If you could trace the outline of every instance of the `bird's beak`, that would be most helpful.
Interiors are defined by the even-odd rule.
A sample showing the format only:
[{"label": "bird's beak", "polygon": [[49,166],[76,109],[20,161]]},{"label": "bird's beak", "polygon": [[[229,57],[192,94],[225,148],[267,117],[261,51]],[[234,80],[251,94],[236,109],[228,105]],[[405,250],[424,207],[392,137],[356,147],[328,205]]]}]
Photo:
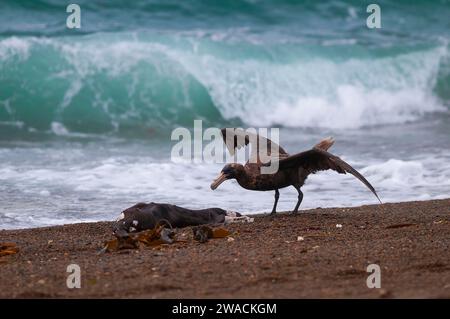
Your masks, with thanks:
[{"label": "bird's beak", "polygon": [[217,178],[212,182],[210,186],[212,190],[214,190],[222,183],[227,179],[227,175],[222,172],[221,172]]}]

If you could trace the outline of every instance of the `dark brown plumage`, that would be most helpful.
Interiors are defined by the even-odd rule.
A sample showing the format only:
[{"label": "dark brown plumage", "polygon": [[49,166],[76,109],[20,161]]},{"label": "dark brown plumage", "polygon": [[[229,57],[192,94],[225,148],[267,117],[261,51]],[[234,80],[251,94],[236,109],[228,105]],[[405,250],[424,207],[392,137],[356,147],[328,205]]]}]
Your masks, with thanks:
[{"label": "dark brown plumage", "polygon": [[[343,160],[327,151],[334,143],[333,139],[329,138],[323,140],[311,149],[294,155],[290,155],[282,148],[270,140],[256,134],[249,133],[241,129],[222,129],[222,134],[225,144],[233,156],[236,148],[240,148],[248,144],[252,144],[252,148],[249,160],[245,165],[234,163],[225,165],[220,174],[213,182],[210,186],[214,191],[221,183],[228,179],[236,179],[239,185],[245,189],[261,191],[275,190],[275,202],[272,210],[272,214],[276,213],[276,208],[279,197],[279,189],[292,185],[298,192],[298,200],[293,212],[297,212],[303,198],[303,194],[300,189],[304,184],[309,174],[330,169],[342,174],[350,173],[357,178],[368,187],[381,203],[381,202],[374,188],[362,175]],[[261,169],[275,163],[278,162],[278,169],[275,173],[267,174],[262,174]],[[261,146],[267,146],[267,150],[260,152]],[[268,154],[262,159],[263,154]]]}]

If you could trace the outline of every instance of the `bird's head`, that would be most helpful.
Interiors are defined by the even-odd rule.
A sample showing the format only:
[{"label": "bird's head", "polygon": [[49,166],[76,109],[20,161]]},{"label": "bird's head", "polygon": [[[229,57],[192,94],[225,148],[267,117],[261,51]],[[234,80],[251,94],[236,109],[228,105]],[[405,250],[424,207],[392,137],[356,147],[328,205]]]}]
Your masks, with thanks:
[{"label": "bird's head", "polygon": [[234,163],[230,164],[228,164],[224,166],[218,177],[211,183],[211,189],[214,190],[222,183],[226,180],[231,179],[235,179],[239,177],[243,170],[244,169],[242,165]]}]

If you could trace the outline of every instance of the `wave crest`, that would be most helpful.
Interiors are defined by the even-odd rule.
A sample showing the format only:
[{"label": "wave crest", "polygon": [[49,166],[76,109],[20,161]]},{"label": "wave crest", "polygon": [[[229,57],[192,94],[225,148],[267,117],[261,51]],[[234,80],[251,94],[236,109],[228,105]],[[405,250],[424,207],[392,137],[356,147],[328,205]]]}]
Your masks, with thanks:
[{"label": "wave crest", "polygon": [[194,119],[205,119],[209,124],[224,125],[235,119],[252,126],[271,126],[349,128],[413,121],[430,112],[446,111],[442,100],[435,92],[436,82],[448,78],[448,66],[442,64],[448,62],[447,46],[400,54],[385,52],[379,56],[371,57],[367,52],[355,54],[350,57],[334,48],[324,47],[304,49],[297,47],[291,50],[287,47],[275,48],[246,43],[236,44],[218,43],[205,39],[186,39],[175,37],[127,34],[85,36],[73,42],[71,38],[8,38],[0,41],[0,85],[3,89],[0,93],[0,122],[22,122],[25,128],[49,130],[55,122],[63,124],[69,131],[94,132],[137,130],[178,125],[191,125]]}]

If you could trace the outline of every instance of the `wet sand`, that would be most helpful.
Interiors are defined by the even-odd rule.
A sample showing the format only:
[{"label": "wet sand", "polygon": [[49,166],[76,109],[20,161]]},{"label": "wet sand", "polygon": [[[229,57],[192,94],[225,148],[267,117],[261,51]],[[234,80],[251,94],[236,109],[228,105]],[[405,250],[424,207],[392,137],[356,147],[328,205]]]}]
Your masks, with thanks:
[{"label": "wet sand", "polygon": [[[176,237],[187,241],[153,248],[144,247],[137,250],[127,250],[97,255],[105,241],[112,239],[112,222],[85,223],[32,229],[0,231],[0,242],[15,242],[20,249],[18,254],[0,257],[0,298],[317,298],[450,298],[450,199],[428,201],[365,206],[350,208],[335,208],[304,210],[297,214],[279,214],[275,217],[257,216],[254,223],[225,225],[233,239],[213,239],[203,244],[193,241],[191,228],[181,229]],[[81,289],[68,289],[66,285],[67,274],[66,269],[69,264],[78,264],[81,268]],[[381,269],[381,289],[369,289],[366,284],[367,275],[366,268],[369,264],[378,264]]]}]

